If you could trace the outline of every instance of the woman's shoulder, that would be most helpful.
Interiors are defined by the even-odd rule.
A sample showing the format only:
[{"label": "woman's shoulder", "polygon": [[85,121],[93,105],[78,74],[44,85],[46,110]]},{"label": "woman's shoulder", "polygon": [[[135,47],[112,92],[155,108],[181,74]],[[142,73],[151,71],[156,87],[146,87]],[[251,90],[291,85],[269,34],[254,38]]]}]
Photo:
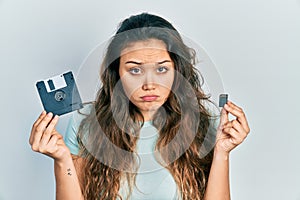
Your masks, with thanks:
[{"label": "woman's shoulder", "polygon": [[78,155],[79,150],[79,146],[77,138],[79,127],[83,119],[84,119],[93,112],[94,108],[94,104],[90,103],[89,104],[85,104],[82,109],[78,110],[77,112],[73,112],[69,120],[65,134],[64,140],[66,144],[70,150],[72,154],[77,155]]}]

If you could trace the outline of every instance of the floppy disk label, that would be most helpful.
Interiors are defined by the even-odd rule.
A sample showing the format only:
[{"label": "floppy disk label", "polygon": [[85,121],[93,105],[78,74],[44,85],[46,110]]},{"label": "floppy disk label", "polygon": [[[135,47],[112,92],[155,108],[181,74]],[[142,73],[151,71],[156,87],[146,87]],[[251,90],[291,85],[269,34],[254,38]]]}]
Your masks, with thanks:
[{"label": "floppy disk label", "polygon": [[66,87],[67,87],[67,84],[63,75],[60,75],[53,77],[47,80],[44,80],[44,83],[46,87],[46,89],[48,93],[53,91],[59,89]]}]

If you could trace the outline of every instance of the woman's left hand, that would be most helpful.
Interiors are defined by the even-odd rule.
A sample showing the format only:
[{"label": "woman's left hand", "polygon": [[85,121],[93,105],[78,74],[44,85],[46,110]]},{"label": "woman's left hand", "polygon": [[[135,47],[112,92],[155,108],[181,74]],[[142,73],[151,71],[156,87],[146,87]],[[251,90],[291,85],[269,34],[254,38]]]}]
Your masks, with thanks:
[{"label": "woman's left hand", "polygon": [[[229,101],[224,105],[224,106],[221,112],[220,124],[218,128],[215,148],[217,148],[220,152],[220,150],[225,152],[228,153],[244,141],[248,134],[249,134],[250,130],[245,114],[241,108],[237,106],[233,103]],[[229,116],[228,118],[229,113],[236,117],[235,118],[235,119],[229,121]]]}]

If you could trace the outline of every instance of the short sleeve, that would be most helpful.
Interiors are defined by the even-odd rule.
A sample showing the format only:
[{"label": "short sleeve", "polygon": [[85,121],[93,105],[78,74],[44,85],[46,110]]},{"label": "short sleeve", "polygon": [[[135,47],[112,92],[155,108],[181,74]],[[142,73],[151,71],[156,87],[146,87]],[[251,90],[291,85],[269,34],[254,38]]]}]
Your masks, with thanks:
[{"label": "short sleeve", "polygon": [[79,146],[77,138],[79,127],[83,119],[85,119],[85,117],[93,111],[94,113],[94,108],[93,104],[87,104],[79,111],[81,112],[74,112],[72,115],[72,116],[69,121],[66,131],[64,140],[66,145],[69,149],[72,155],[77,155],[79,154]]},{"label": "short sleeve", "polygon": [[76,155],[80,154],[79,153],[79,145],[77,140],[78,126],[75,122],[74,117],[71,117],[68,124],[66,131],[64,140],[66,145],[69,149],[71,153],[71,154]]}]

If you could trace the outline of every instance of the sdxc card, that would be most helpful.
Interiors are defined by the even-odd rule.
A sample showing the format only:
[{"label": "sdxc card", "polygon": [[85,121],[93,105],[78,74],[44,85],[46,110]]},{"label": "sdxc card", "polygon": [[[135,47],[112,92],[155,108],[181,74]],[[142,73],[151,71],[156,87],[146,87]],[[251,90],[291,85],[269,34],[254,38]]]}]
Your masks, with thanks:
[{"label": "sdxc card", "polygon": [[228,99],[228,94],[220,94],[219,97],[219,107],[225,107],[223,106],[227,103]]},{"label": "sdxc card", "polygon": [[37,82],[36,85],[38,92],[44,108],[47,112],[51,112],[55,115],[61,115],[83,108],[83,107],[80,95],[76,85],[74,77],[71,70],[61,75],[50,78],[47,80]]}]

